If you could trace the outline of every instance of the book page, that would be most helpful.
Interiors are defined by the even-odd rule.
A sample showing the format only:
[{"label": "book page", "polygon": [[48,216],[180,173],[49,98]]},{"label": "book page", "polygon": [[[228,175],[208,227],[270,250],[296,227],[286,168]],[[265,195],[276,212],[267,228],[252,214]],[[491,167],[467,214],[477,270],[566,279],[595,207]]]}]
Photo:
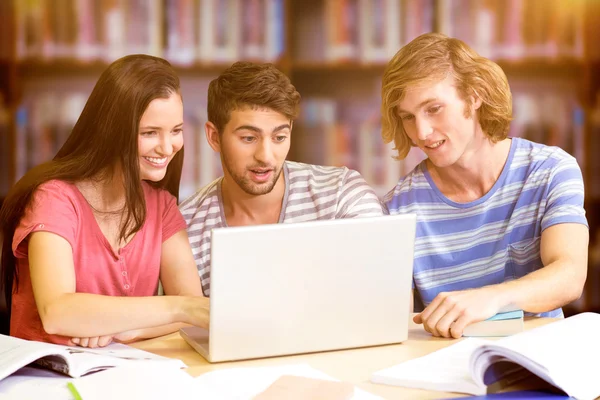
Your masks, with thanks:
[{"label": "book page", "polygon": [[1,381],[0,382],[0,400],[9,399],[33,399],[56,400],[72,399],[66,384],[74,379],[59,373],[45,369],[30,367],[24,367]]},{"label": "book page", "polygon": [[594,398],[600,395],[600,382],[596,368],[592,367],[600,358],[600,347],[598,343],[598,333],[600,329],[600,314],[592,313],[583,313],[502,339],[485,348],[493,352],[500,347],[499,354],[503,354],[500,348],[505,348],[521,357],[523,366],[532,368],[537,364],[545,369],[552,380],[571,396],[578,398]]},{"label": "book page", "polygon": [[205,398],[195,394],[193,385],[194,380],[188,373],[181,369],[165,367],[166,365],[141,363],[134,365],[129,365],[93,374],[71,381],[83,400],[108,400],[155,399],[201,399]]},{"label": "book page", "polygon": [[28,341],[17,338],[4,335],[0,335],[0,380],[1,380],[23,367],[45,356],[53,354],[58,355],[63,353],[61,346],[39,342]]},{"label": "book page", "polygon": [[105,347],[92,349],[80,347],[73,347],[65,346],[64,350],[68,355],[68,361],[71,368],[70,375],[74,377],[79,377],[88,373],[108,368],[113,367],[142,362],[146,364],[153,363],[175,368],[185,368],[186,366],[181,360],[167,358],[122,344],[114,343]]},{"label": "book page", "polygon": [[[288,365],[269,367],[241,368],[233,368],[209,372],[195,378],[195,387],[194,392],[199,400],[201,398],[227,400],[250,399],[264,391],[278,379],[284,375],[288,375],[334,381],[334,379],[323,372],[314,368],[307,364]],[[355,387],[353,400],[382,400],[379,396],[374,395]]]},{"label": "book page", "polygon": [[371,378],[371,382],[405,387],[481,395],[486,393],[486,388],[475,383],[471,377],[469,363],[471,354],[477,347],[490,342],[480,339],[469,338],[462,340],[457,343],[419,358],[413,359],[374,373]]},{"label": "book page", "polygon": [[177,368],[185,368],[186,366],[181,360],[167,358],[122,344],[114,343],[103,348],[92,349],[73,346],[64,346],[40,342],[24,340],[10,336],[0,335],[0,381],[26,365],[35,362],[45,368],[49,368],[74,377],[79,377],[88,373],[112,367],[138,362],[157,363]]}]

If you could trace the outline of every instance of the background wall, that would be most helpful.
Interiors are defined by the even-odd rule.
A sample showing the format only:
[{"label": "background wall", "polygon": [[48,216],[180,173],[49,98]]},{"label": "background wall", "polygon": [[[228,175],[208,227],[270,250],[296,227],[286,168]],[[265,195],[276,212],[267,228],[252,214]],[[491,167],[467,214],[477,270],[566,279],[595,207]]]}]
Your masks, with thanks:
[{"label": "background wall", "polygon": [[600,35],[600,1],[596,0],[27,0],[1,0],[0,5],[0,199],[29,168],[51,158],[67,137],[100,73],[113,60],[129,53],[146,53],[166,57],[180,72],[184,99],[186,158],[180,198],[184,198],[221,174],[218,158],[204,141],[203,126],[206,119],[206,93],[208,82],[235,60],[246,59],[273,62],[290,77],[303,97],[301,116],[295,127],[290,159],[313,163],[346,165],[360,171],[381,196],[391,189],[398,178],[412,169],[423,157],[416,149],[402,162],[392,160],[392,147],[383,144],[380,135],[380,84],[385,62],[403,45],[423,32],[438,31],[464,40],[482,54],[497,61],[507,73],[514,97],[514,119],[510,134],[561,147],[577,157],[586,181],[586,204],[592,237],[588,286],[581,300],[571,305],[567,312],[600,309],[600,230],[598,206],[600,199],[600,99],[600,48],[595,42]]}]

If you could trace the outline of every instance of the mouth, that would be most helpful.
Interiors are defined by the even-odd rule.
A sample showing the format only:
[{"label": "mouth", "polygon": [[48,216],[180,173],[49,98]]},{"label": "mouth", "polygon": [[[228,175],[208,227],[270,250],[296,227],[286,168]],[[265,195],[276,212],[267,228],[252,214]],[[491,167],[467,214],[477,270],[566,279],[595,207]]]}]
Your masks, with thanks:
[{"label": "mouth", "polygon": [[443,144],[445,143],[445,140],[441,140],[436,142],[435,142],[431,144],[424,146],[428,149],[429,149],[433,150],[438,148]]},{"label": "mouth", "polygon": [[268,181],[272,174],[274,170],[271,168],[265,169],[267,168],[254,168],[249,170],[252,175],[254,181],[263,182],[264,182]]},{"label": "mouth", "polygon": [[166,166],[168,162],[169,158],[167,157],[145,157],[141,157],[148,162],[148,164],[152,165],[152,166],[160,168]]}]

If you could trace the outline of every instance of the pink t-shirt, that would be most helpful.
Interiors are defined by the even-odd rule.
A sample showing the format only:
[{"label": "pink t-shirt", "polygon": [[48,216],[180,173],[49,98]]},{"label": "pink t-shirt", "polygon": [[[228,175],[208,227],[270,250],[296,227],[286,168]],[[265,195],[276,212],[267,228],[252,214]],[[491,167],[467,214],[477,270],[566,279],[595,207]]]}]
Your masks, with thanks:
[{"label": "pink t-shirt", "polygon": [[116,296],[151,296],[157,293],[160,269],[161,244],[177,232],[187,227],[178,209],[175,198],[165,190],[155,189],[146,182],[142,182],[147,210],[145,223],[128,244],[115,253],[97,223],[90,206],[75,185],[61,181],[54,180],[45,183],[36,190],[32,201],[14,234],[12,248],[16,258],[19,277],[18,291],[12,295],[10,335],[25,339],[62,344],[66,344],[70,338],[48,334],[44,331],[35,302],[30,279],[28,259],[28,237],[30,233],[40,231],[51,232],[61,236],[70,243],[73,253],[76,282],[76,292]]}]

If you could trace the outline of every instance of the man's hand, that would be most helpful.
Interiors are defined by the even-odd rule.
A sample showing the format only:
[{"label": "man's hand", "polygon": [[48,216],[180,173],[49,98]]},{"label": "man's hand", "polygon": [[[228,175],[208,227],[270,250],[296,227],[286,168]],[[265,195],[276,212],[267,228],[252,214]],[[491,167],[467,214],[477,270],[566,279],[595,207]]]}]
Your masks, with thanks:
[{"label": "man's hand", "polygon": [[80,338],[72,338],[70,342],[77,346],[90,348],[105,347],[113,341],[113,336],[98,336],[100,337]]},{"label": "man's hand", "polygon": [[464,328],[469,324],[487,319],[498,313],[502,306],[498,300],[495,286],[487,286],[489,287],[452,292],[443,292],[438,294],[434,299],[421,313],[416,315],[412,320],[416,323],[423,324],[426,331],[430,332],[433,336],[451,338],[461,338]]}]

